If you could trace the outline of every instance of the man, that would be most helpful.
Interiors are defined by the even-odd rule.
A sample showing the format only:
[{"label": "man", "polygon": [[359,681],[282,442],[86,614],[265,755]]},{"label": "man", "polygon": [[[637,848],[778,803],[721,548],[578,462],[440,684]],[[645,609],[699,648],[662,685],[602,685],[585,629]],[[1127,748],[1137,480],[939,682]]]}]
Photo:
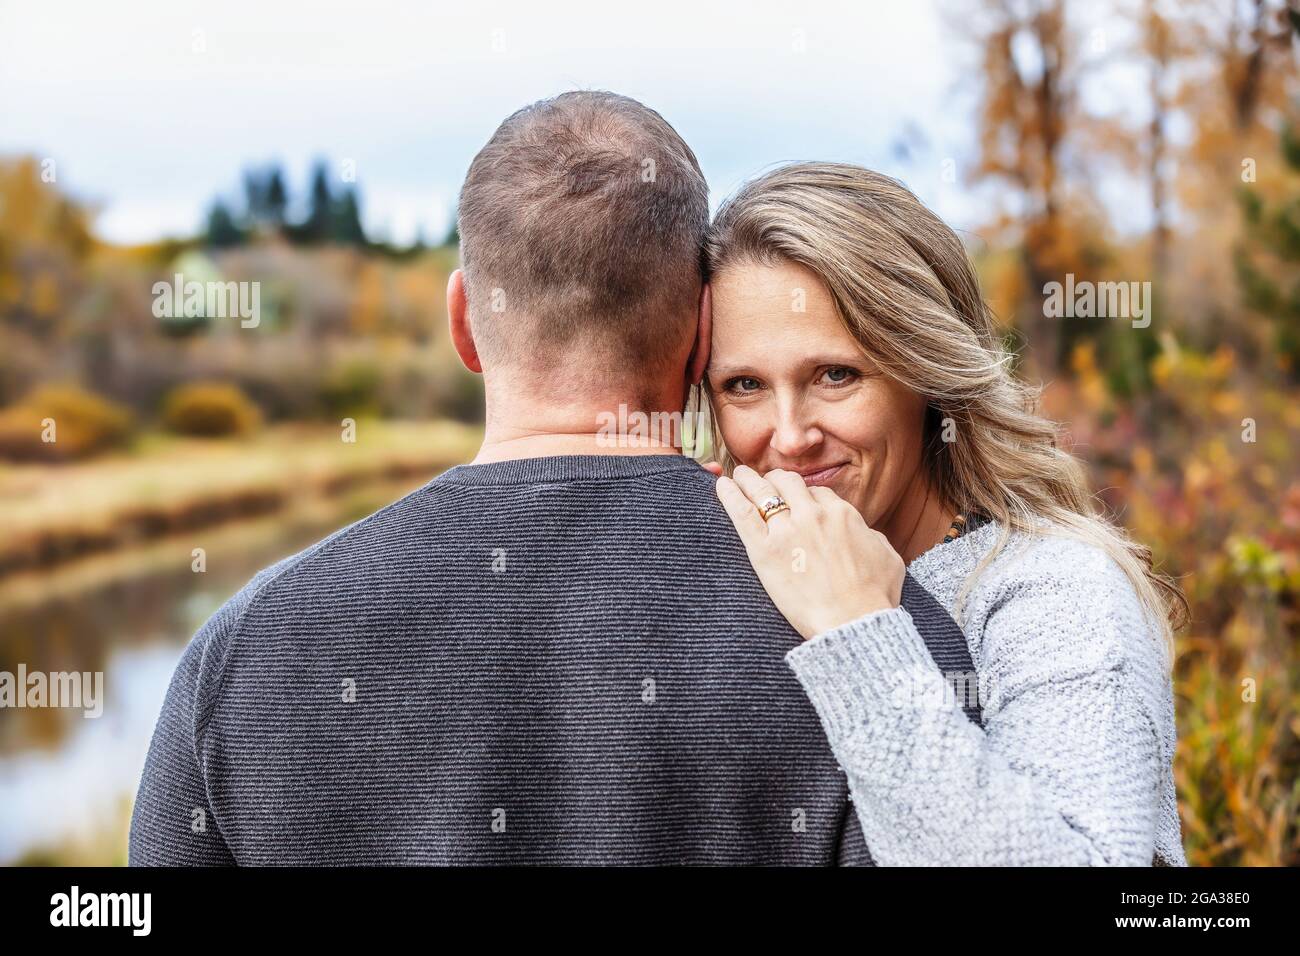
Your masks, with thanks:
[{"label": "man", "polygon": [[[277,864],[710,863],[815,864],[870,861],[812,705],[783,659],[800,638],[767,599],[714,492],[712,475],[671,446],[620,442],[601,432],[622,405],[646,413],[679,413],[707,363],[709,322],[698,259],[708,217],[706,184],[692,151],[657,113],[624,96],[577,91],[529,106],[506,120],[471,165],[459,202],[463,264],[447,290],[452,339],[466,366],[485,377],[485,440],[475,460],[261,573],[206,623],[182,655],[153,740],[131,823],[131,864]],[[950,619],[926,616],[914,586],[904,596],[924,630],[962,642]]]}]

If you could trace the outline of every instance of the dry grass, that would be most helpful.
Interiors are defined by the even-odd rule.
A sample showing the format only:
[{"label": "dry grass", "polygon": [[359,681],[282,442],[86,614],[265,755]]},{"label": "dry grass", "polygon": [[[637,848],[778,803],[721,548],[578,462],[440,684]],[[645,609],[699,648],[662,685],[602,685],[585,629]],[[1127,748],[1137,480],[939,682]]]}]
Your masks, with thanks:
[{"label": "dry grass", "polygon": [[245,441],[189,439],[149,436],[132,451],[81,464],[17,465],[0,468],[0,523],[7,531],[0,539],[0,575],[128,545],[174,532],[277,511],[292,497],[307,494],[332,495],[364,482],[429,474],[472,457],[481,435],[475,428],[448,422],[360,421],[354,443],[342,441],[340,429],[299,426],[276,427]]}]

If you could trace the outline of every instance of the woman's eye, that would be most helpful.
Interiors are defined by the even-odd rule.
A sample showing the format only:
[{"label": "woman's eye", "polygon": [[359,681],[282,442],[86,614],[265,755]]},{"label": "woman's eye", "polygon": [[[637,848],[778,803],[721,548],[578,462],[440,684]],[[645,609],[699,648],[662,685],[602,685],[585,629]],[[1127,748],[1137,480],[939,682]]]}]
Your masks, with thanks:
[{"label": "woman's eye", "polygon": [[829,384],[836,385],[841,385],[846,384],[854,380],[859,374],[856,370],[846,367],[832,367],[827,369],[824,373]]},{"label": "woman's eye", "polygon": [[761,388],[761,384],[757,379],[750,377],[737,377],[728,381],[726,385],[726,390],[735,393],[743,393],[757,390]]}]

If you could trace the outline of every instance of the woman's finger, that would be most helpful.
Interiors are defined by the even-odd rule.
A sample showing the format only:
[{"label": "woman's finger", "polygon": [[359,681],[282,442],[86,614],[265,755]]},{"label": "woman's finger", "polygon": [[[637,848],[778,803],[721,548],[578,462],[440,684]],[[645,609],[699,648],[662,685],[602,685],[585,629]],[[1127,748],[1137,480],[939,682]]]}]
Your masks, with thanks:
[{"label": "woman's finger", "polygon": [[777,490],[795,512],[811,507],[815,501],[803,479],[799,474],[785,470],[774,470],[769,472],[764,476]]},{"label": "woman's finger", "polygon": [[753,504],[758,505],[766,499],[779,493],[776,486],[752,468],[741,464],[733,471],[733,477],[739,488]]},{"label": "woman's finger", "polygon": [[717,481],[715,487],[719,500],[736,527],[742,541],[747,545],[766,536],[766,523],[753,503],[732,479],[722,476]]},{"label": "woman's finger", "polygon": [[833,490],[824,486],[814,486],[808,489],[814,500],[825,509],[840,507],[849,508],[856,513],[857,509],[850,505]]}]

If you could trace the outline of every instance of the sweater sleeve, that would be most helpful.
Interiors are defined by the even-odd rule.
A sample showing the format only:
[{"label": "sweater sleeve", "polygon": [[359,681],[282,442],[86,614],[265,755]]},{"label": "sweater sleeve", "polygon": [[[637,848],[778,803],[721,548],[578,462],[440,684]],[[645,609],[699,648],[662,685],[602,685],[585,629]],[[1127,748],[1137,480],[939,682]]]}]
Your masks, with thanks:
[{"label": "sweater sleeve", "polygon": [[209,799],[204,773],[200,763],[195,718],[202,684],[203,658],[218,619],[214,618],[197,633],[187,646],[174,673],[154,732],[134,805],[130,827],[128,861],[130,866],[209,866],[234,865],[234,859],[221,834]]},{"label": "sweater sleeve", "polygon": [[210,866],[237,865],[231,847],[221,831],[203,761],[203,735],[218,706],[224,668],[243,617],[264,590],[312,556],[361,525],[360,520],[342,528],[308,548],[258,572],[239,592],[226,601],[205,623],[188,643],[174,672],[149,749],[133,809],[129,833],[128,864],[132,866]]},{"label": "sweater sleeve", "polygon": [[222,834],[203,760],[203,734],[217,707],[222,676],[229,651],[244,615],[265,586],[346,530],[259,572],[205,622],[183,651],[167,691],[145,763],[132,814],[129,835],[128,864],[132,866],[217,866],[237,864],[227,841]]},{"label": "sweater sleeve", "polygon": [[[832,748],[848,778],[852,799],[873,857],[882,865],[1152,865],[1160,780],[1161,743],[1123,654],[1121,635],[1104,633],[1123,625],[1125,616],[1109,613],[1104,601],[1090,604],[1050,586],[1021,593],[1012,613],[991,616],[986,626],[980,690],[986,704],[983,730],[966,717],[905,608],[879,611],[812,638],[786,656],[814,705]],[[1093,642],[1088,653],[1055,655],[1031,652],[1033,630],[1062,627],[1060,648],[1086,639]]]}]

